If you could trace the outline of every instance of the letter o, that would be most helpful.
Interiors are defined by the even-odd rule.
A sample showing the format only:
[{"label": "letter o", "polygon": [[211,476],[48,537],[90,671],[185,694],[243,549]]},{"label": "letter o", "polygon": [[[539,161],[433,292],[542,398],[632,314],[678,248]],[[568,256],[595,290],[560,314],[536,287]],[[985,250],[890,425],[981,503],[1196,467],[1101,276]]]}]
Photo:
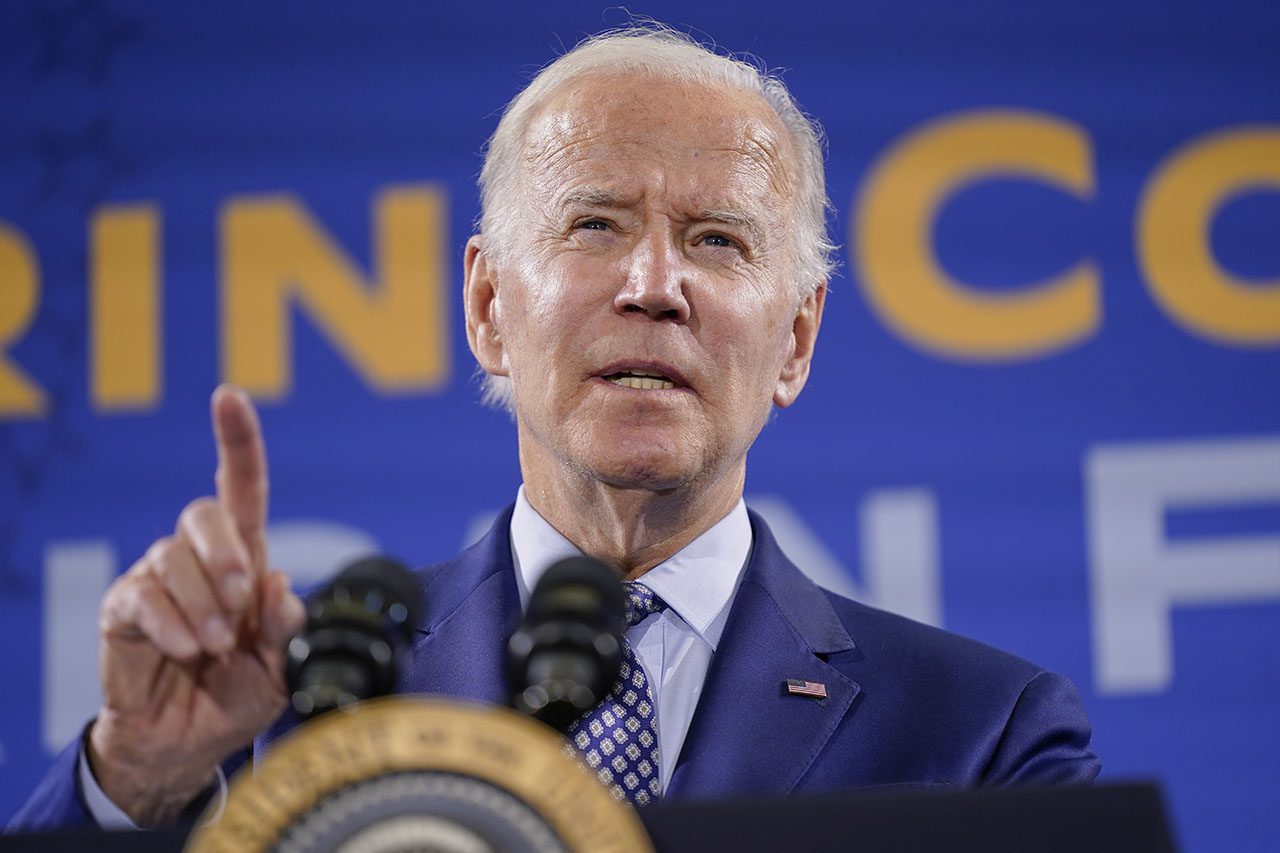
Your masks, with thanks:
[{"label": "letter o", "polygon": [[1280,126],[1231,129],[1204,136],[1172,154],[1150,178],[1139,203],[1136,242],[1137,257],[1153,299],[1174,321],[1200,336],[1239,346],[1265,346],[1280,343],[1280,278],[1264,281],[1242,279],[1222,268],[1213,255],[1209,232],[1214,217],[1231,196],[1248,189],[1268,187],[1280,190]]}]

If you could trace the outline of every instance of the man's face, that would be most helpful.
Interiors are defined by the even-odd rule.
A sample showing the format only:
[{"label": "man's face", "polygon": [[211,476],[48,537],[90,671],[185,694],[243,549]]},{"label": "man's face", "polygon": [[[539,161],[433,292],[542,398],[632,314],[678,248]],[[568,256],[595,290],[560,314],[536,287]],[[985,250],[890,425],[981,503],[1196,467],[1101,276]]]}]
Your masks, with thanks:
[{"label": "man's face", "polygon": [[[714,481],[743,467],[746,452],[768,416],[770,402],[788,406],[803,386],[822,308],[822,294],[799,297],[791,229],[796,181],[790,142],[772,111],[756,96],[721,87],[641,77],[598,75],[571,82],[549,100],[531,122],[525,144],[511,244],[500,265],[489,259],[485,275],[475,275],[476,242],[468,255],[468,320],[474,348],[486,370],[511,376],[523,463],[559,465],[617,487],[662,490]],[[476,279],[491,284],[492,301],[476,300]]]}]

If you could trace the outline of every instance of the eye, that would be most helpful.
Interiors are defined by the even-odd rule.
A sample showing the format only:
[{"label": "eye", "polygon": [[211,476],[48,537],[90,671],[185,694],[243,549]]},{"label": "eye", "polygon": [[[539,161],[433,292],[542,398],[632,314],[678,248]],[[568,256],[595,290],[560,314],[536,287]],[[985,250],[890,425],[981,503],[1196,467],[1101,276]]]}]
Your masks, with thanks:
[{"label": "eye", "polygon": [[710,232],[699,238],[698,243],[713,248],[727,248],[741,250],[743,248],[737,240],[726,235],[716,232]]},{"label": "eye", "polygon": [[581,221],[575,225],[575,229],[586,230],[605,231],[609,229],[610,225],[606,220],[596,218],[592,218]]}]

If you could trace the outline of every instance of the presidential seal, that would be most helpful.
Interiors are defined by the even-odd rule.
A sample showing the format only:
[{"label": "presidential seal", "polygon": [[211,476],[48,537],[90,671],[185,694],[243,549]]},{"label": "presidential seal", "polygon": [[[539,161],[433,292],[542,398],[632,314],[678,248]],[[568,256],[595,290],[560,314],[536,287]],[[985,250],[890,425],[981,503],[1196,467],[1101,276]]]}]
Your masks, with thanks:
[{"label": "presidential seal", "polygon": [[612,851],[616,853],[648,853],[653,850],[638,818],[628,805],[615,801],[606,788],[569,752],[563,739],[545,726],[504,708],[446,701],[396,697],[370,701],[319,717],[277,745],[254,772],[247,769],[233,780],[222,817],[192,835],[186,849],[192,853],[237,853],[274,850],[283,853],[373,853],[519,851]]}]

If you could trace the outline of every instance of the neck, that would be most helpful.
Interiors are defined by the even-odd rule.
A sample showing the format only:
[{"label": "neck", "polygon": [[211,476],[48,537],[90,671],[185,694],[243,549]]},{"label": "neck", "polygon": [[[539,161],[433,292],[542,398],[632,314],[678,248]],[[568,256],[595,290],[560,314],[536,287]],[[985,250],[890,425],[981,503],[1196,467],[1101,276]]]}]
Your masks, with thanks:
[{"label": "neck", "polygon": [[741,499],[745,477],[745,458],[710,482],[700,481],[662,489],[652,489],[637,485],[610,483],[560,464],[531,449],[529,442],[521,441],[520,456],[525,495],[532,507],[579,550],[614,567],[625,580],[633,580],[665,561],[724,518]]}]

